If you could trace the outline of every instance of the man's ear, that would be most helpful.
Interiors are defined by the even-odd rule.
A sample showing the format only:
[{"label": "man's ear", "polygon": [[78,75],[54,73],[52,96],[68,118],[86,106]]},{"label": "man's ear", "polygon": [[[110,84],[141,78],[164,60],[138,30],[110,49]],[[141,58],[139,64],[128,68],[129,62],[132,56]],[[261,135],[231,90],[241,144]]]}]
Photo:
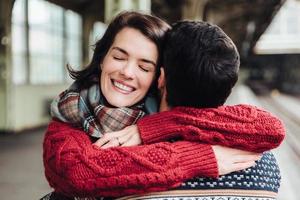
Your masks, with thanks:
[{"label": "man's ear", "polygon": [[161,67],[160,70],[160,75],[158,79],[158,89],[163,89],[165,86],[165,73],[163,67]]},{"label": "man's ear", "polygon": [[160,104],[159,111],[164,111],[169,110],[169,109],[166,99],[167,92],[166,89],[166,82],[165,73],[163,68],[160,68],[161,72],[160,76],[158,80],[158,89],[160,90],[161,100]]}]

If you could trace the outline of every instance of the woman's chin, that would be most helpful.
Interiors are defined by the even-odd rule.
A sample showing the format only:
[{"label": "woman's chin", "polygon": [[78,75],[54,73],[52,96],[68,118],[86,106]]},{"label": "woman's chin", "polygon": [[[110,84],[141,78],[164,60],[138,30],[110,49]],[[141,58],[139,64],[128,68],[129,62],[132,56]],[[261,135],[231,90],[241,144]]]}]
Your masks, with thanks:
[{"label": "woman's chin", "polygon": [[131,99],[127,99],[123,97],[119,97],[121,98],[117,98],[109,99],[108,97],[107,101],[111,106],[118,107],[129,107],[137,103],[139,101],[134,100],[134,101]]}]

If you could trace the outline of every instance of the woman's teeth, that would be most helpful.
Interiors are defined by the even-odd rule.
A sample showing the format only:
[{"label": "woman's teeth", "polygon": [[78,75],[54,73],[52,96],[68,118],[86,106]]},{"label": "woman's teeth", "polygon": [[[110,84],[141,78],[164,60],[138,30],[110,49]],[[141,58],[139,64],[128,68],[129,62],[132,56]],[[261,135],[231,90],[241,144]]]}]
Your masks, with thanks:
[{"label": "woman's teeth", "polygon": [[113,82],[114,86],[116,86],[118,88],[127,92],[132,92],[134,89],[131,87],[129,87],[118,82],[114,81]]}]

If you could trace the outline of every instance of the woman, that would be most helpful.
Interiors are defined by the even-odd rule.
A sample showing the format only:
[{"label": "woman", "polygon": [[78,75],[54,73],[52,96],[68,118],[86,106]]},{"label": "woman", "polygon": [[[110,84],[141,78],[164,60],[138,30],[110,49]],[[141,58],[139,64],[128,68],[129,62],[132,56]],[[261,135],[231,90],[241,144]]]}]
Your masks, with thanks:
[{"label": "woman", "polygon": [[[77,81],[52,104],[53,117],[57,119],[50,123],[44,140],[44,155],[45,173],[50,184],[57,192],[71,197],[76,196],[90,197],[103,196],[119,196],[154,191],[159,191],[178,186],[184,181],[195,176],[204,176],[215,177],[219,174],[223,174],[250,166],[258,156],[253,154],[245,156],[250,153],[236,150],[233,154],[244,154],[245,158],[241,162],[249,161],[247,166],[236,166],[219,172],[214,154],[218,155],[218,148],[213,150],[211,146],[203,144],[183,141],[171,143],[160,143],[128,148],[118,148],[102,150],[92,144],[86,133],[95,138],[101,137],[104,133],[119,130],[134,123],[145,114],[155,110],[155,96],[152,92],[155,88],[155,75],[158,71],[164,32],[170,27],[162,21],[152,16],[129,12],[118,15],[109,26],[103,37],[97,44],[92,62],[85,70],[78,72],[70,71]],[[121,143],[115,137],[115,143]]]},{"label": "woman", "polygon": [[[164,143],[122,150],[122,152],[112,150],[102,151],[96,147],[91,145],[90,138],[81,131],[72,127],[79,127],[94,138],[99,138],[106,132],[117,130],[134,123],[143,115],[157,110],[155,95],[157,74],[159,70],[164,33],[170,26],[164,22],[153,16],[130,12],[120,14],[112,21],[102,39],[97,42],[93,58],[89,66],[81,72],[75,72],[70,69],[70,73],[76,81],[68,90],[64,92],[52,103],[52,115],[56,120],[51,122],[46,134],[44,144],[44,160],[46,176],[50,184],[57,192],[71,196],[111,196],[123,194],[142,193],[147,188],[151,191],[165,189],[180,184],[180,181],[186,179],[185,174],[198,175],[217,176],[218,172],[213,152],[211,146],[187,142],[172,144]],[[99,168],[103,178],[117,175],[121,170],[124,176],[129,175],[117,184],[113,178],[98,180],[98,189],[87,194],[84,187],[73,185],[72,177],[75,173],[59,167],[66,160],[64,152],[70,150],[65,143],[65,140],[74,139],[73,135],[84,147],[84,151],[96,153],[94,158],[101,158],[102,165],[108,167],[107,171],[103,171]],[[189,167],[191,164],[189,160],[183,161],[185,155],[198,150],[200,155],[194,159],[198,166]],[[165,162],[158,165],[147,166],[154,158],[158,154]],[[124,167],[122,163],[114,163],[117,158],[124,159],[131,171],[124,172]],[[162,171],[166,173],[164,178],[158,181],[148,177],[159,176],[158,171]],[[141,189],[131,189],[142,183],[140,176],[147,182],[147,186]],[[56,187],[60,185],[72,188],[77,192],[69,192]],[[78,143],[72,142],[71,148],[79,148]],[[77,150],[76,155],[91,157]],[[170,182],[165,178],[168,176],[176,181]],[[120,184],[128,186],[123,190]],[[66,163],[71,164],[75,160],[70,160]],[[147,151],[151,151],[153,155],[148,155]],[[70,180],[67,184],[62,183],[66,180]],[[141,172],[136,177],[135,172]],[[123,106],[132,106],[127,109]],[[59,122],[57,121],[67,122],[68,124]],[[57,180],[62,184],[56,184]]]},{"label": "woman", "polygon": [[[84,70],[77,72],[69,68],[70,76],[77,81],[57,99],[52,106],[52,115],[62,121],[70,122],[74,124],[81,123],[73,108],[74,98],[74,92],[77,92],[78,96],[92,95],[87,97],[86,101],[92,101],[89,106],[96,107],[98,103],[107,107],[131,107],[130,111],[133,116],[129,116],[133,118],[138,118],[147,113],[156,111],[156,80],[159,71],[161,51],[163,42],[163,36],[169,25],[155,17],[133,13],[123,13],[116,17],[114,21],[109,26],[102,39],[97,42],[93,57],[91,63]],[[83,113],[82,119],[87,124],[83,127],[92,126],[88,128],[96,127],[92,130],[84,129],[93,136],[99,137],[105,132],[111,131],[109,127],[97,122],[94,118],[92,122],[86,121],[87,113]],[[81,108],[88,113],[88,109],[81,100],[76,99],[79,104],[78,112]],[[133,119],[127,123],[133,123],[137,120]],[[95,113],[96,117],[99,114]]]}]

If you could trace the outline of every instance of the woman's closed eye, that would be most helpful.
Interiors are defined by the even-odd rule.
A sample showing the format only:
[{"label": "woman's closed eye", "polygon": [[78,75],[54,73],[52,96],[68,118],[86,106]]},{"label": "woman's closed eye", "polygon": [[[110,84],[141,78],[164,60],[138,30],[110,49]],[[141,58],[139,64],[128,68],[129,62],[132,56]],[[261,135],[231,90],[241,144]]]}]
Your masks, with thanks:
[{"label": "woman's closed eye", "polygon": [[126,58],[121,56],[114,56],[112,57],[116,60],[122,61],[127,59]]},{"label": "woman's closed eye", "polygon": [[139,67],[142,71],[146,72],[150,72],[152,70],[150,68],[142,65],[139,65]]},{"label": "woman's closed eye", "polygon": [[141,60],[143,61],[138,62],[138,65],[139,69],[145,72],[151,72],[155,71],[155,66],[152,62]]}]

